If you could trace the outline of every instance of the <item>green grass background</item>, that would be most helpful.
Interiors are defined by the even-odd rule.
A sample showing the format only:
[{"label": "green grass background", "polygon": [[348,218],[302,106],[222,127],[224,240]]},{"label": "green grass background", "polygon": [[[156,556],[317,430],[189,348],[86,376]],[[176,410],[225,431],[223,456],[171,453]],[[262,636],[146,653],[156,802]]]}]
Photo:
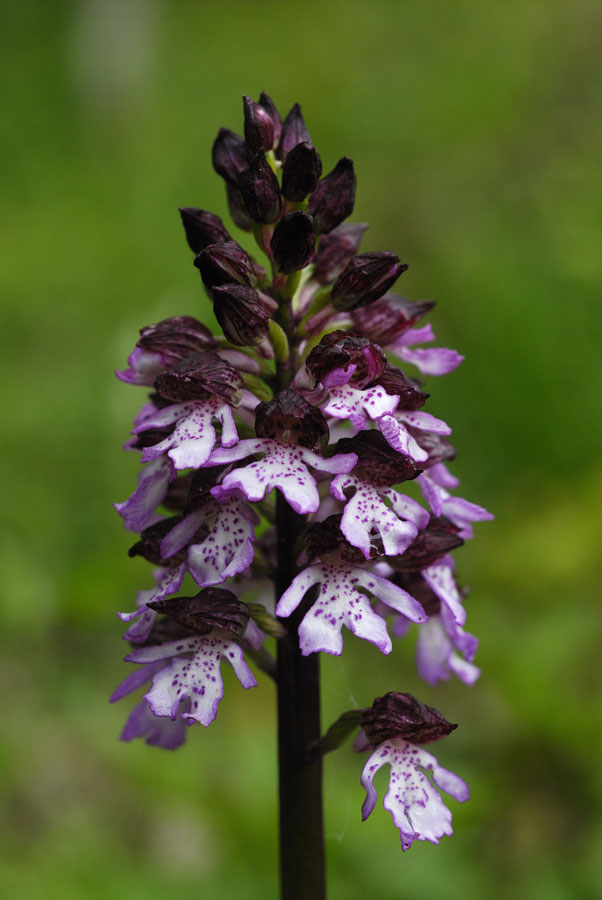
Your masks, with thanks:
[{"label": "green grass background", "polygon": [[389,816],[380,808],[361,824],[360,759],[345,747],[325,764],[330,898],[595,899],[602,894],[600,635],[601,399],[600,346],[600,48],[602,11],[596,0],[474,0],[195,2],[188,0],[5,0],[2,4],[1,233],[3,448],[2,487],[4,533],[0,550],[3,630],[2,856],[0,883],[15,900],[202,897],[258,899],[276,897],[276,829],[274,691],[268,682],[246,694],[230,676],[218,719],[209,730],[194,728],[176,755],[116,740],[127,710],[107,704],[107,697],[126,670],[115,609],[131,609],[135,590],[150,583],[147,564],[127,558],[128,538],[110,504],[133,489],[138,460],[119,450],[141,396],[115,380],[140,326],[174,314],[209,315],[176,212],[178,205],[198,205],[226,215],[222,184],[209,165],[211,141],[220,125],[241,130],[241,94],[268,91],[283,111],[299,99],[327,172],[342,154],[353,157],[359,178],[355,220],[372,222],[363,248],[395,250],[410,266],[402,285],[407,296],[439,300],[431,319],[441,344],[456,347],[468,357],[456,374],[430,381],[429,409],[453,424],[464,495],[496,511],[496,523],[477,526],[477,539],[458,553],[459,573],[472,587],[467,625],[481,638],[482,679],[470,690],[454,682],[433,689],[420,685],[413,671],[413,638],[382,659],[373,647],[347,638],[344,657],[323,662],[325,721],[392,688],[414,691],[461,726],[437,751],[440,761],[470,781],[471,803],[453,806],[455,836],[402,854]]}]

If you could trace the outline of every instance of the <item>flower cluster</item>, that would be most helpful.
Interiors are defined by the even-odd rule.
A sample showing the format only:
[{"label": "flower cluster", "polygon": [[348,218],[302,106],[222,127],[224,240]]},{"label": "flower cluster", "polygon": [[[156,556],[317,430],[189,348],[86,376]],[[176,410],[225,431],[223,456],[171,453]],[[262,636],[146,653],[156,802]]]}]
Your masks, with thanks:
[{"label": "flower cluster", "polygon": [[[464,590],[458,587],[451,553],[472,537],[472,522],[492,518],[486,510],[454,494],[458,483],[446,466],[455,454],[448,424],[423,409],[429,397],[419,376],[446,374],[463,360],[454,350],[422,346],[435,340],[430,325],[419,324],[434,303],[412,301],[390,291],[407,267],[393,252],[358,252],[367,225],[345,222],[354,209],[356,180],[352,161],[344,156],[326,176],[297,104],[282,121],[270,97],[262,93],[258,102],[244,97],[244,138],[222,127],[211,151],[214,170],[224,179],[230,216],[239,228],[252,233],[266,259],[265,269],[232,237],[218,215],[192,207],[180,209],[187,240],[222,334],[215,334],[192,316],[176,316],[144,328],[119,379],[148,389],[127,445],[143,462],[134,494],[116,507],[127,529],[140,535],[129,551],[153,564],[153,583],[138,593],[134,610],[120,613],[131,649],[125,659],[138,666],[114,692],[113,701],[144,687],[146,691],[128,719],[121,738],[144,737],[149,744],[175,749],[185,739],[186,725],[212,723],[224,691],[220,662],[228,661],[245,690],[258,684],[246,660],[274,675],[267,639],[283,640],[283,622],[295,613],[300,654],[343,653],[343,627],[387,655],[413,622],[418,626],[417,663],[419,674],[431,685],[454,674],[469,685],[477,678],[475,638],[465,630]],[[375,807],[374,772],[389,762],[392,782],[385,803],[399,829],[404,850],[416,839],[434,841],[451,831],[451,816],[423,769],[431,772],[434,783],[461,801],[468,795],[464,782],[444,769],[420,746],[451,731],[442,716],[404,693],[382,697],[352,722],[363,729],[359,745],[374,748],[361,777],[367,792],[363,818]],[[277,543],[287,540],[275,501],[277,494],[298,519],[297,570],[274,602],[266,592],[267,580],[277,581]]]}]

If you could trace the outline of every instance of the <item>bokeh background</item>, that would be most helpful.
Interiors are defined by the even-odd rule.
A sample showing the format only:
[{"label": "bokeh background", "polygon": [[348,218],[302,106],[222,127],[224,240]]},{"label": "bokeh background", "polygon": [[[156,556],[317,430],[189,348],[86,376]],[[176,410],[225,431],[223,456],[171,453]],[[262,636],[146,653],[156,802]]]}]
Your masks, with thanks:
[{"label": "bokeh background", "polygon": [[596,0],[457,0],[303,0],[211,3],[188,0],[2,0],[2,247],[3,539],[1,547],[3,741],[0,756],[5,793],[0,883],[15,900],[196,897],[265,899],[277,896],[274,690],[266,681],[247,695],[227,673],[226,697],[212,729],[194,728],[177,754],[117,741],[128,703],[110,707],[106,699],[126,670],[115,609],[131,609],[136,590],[150,582],[147,563],[126,558],[129,539],[111,505],[132,492],[138,460],[120,450],[141,396],[115,379],[141,326],[173,314],[209,315],[176,212],[179,204],[210,208],[227,218],[223,186],[210,167],[210,145],[219,125],[241,131],[241,94],[268,90],[283,112],[299,99],[327,172],[344,153],[354,159],[359,180],[355,220],[372,222],[363,249],[392,249],[411,265],[400,286],[409,297],[438,299],[432,322],[440,342],[467,354],[461,369],[441,380],[431,379],[429,409],[453,424],[464,495],[496,511],[496,523],[477,526],[477,539],[458,554],[460,577],[471,586],[468,625],[481,639],[482,678],[471,690],[454,682],[432,689],[418,684],[413,665],[413,636],[384,659],[370,646],[347,638],[344,657],[324,662],[324,721],[391,688],[414,691],[461,726],[437,751],[440,761],[470,781],[472,802],[452,805],[456,834],[438,846],[419,844],[402,856],[392,823],[381,807],[361,824],[360,759],[347,747],[326,760],[326,797],[330,898],[346,898],[598,898],[602,891],[602,726],[600,691],[600,513],[602,497],[600,394],[600,65],[602,10]]}]

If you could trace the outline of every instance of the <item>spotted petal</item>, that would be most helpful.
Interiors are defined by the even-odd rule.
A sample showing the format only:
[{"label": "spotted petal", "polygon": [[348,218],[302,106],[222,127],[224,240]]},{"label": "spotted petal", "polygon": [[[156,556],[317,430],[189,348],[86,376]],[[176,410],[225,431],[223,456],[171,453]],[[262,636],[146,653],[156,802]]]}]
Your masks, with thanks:
[{"label": "spotted petal", "polygon": [[[352,474],[343,474],[335,477],[331,482],[330,491],[333,497],[346,503],[341,522],[341,530],[352,546],[358,547],[368,560],[371,555],[371,531],[376,530],[380,533],[386,556],[402,555],[418,534],[418,528],[412,521],[408,521],[386,505],[382,496],[397,495],[393,489],[381,488]],[[426,516],[425,525],[429,514],[417,504],[413,504]],[[353,496],[348,500],[345,492],[350,489],[354,490]],[[408,508],[411,508],[412,501],[405,497],[408,501]]]},{"label": "spotted petal", "polygon": [[391,812],[394,823],[400,833],[402,850],[407,850],[415,840],[438,842],[441,836],[452,834],[451,815],[440,795],[423,770],[430,770],[435,785],[461,802],[468,799],[469,791],[465,782],[456,775],[440,766],[435,757],[423,748],[398,738],[384,742],[377,747],[367,761],[361,776],[361,782],[366,791],[366,797],[362,809],[362,820],[367,819],[376,804],[377,794],[373,784],[374,775],[384,765],[389,764],[391,768],[389,788],[384,800],[384,808]]},{"label": "spotted petal", "polygon": [[[219,464],[242,458],[250,453],[265,452],[263,459],[229,472],[220,484],[211,490],[212,495],[219,500],[229,495],[233,490],[238,489],[253,503],[263,499],[267,491],[279,488],[290,505],[300,514],[312,513],[318,509],[320,501],[316,482],[306,466],[330,473],[348,471],[355,465],[358,457],[354,454],[342,454],[326,459],[303,447],[284,444],[272,439],[244,440],[231,450],[215,450],[207,464]],[[246,448],[238,449],[244,444]]]},{"label": "spotted petal", "polygon": [[357,389],[347,384],[330,388],[328,398],[322,409],[325,415],[340,419],[349,419],[356,428],[363,428],[370,419],[378,419],[384,415],[392,413],[399,403],[399,397],[387,394],[383,387],[378,385],[365,390]]},{"label": "spotted petal", "polygon": [[315,584],[321,584],[318,598],[307,613],[299,626],[300,649],[303,655],[320,651],[338,655],[342,654],[343,642],[341,630],[343,624],[357,636],[369,641],[385,654],[390,654],[392,647],[384,619],[373,610],[367,597],[359,589],[364,589],[416,622],[426,621],[426,617],[419,603],[406,592],[381,577],[349,564],[318,563],[305,569],[293,581],[278,602],[275,612],[279,617],[288,617],[297,607],[309,589]]},{"label": "spotted petal", "polygon": [[[190,712],[182,713],[182,718],[197,721],[207,726],[216,718],[219,701],[223,698],[224,687],[220,669],[221,659],[228,659],[244,689],[255,687],[257,683],[245,661],[242,648],[237,644],[212,632],[208,635],[179,642],[170,642],[173,646],[173,653],[182,652],[177,648],[183,646],[194,655],[190,658],[175,657],[155,674],[150,691],[145,696],[153,713],[158,716],[169,716],[175,720],[181,701],[190,698]],[[130,657],[133,661],[145,661],[144,649],[152,651],[153,647],[136,650]],[[162,644],[159,654],[171,651],[171,647]],[[154,654],[148,653],[146,658]]]},{"label": "spotted petal", "polygon": [[206,463],[216,442],[216,433],[212,419],[217,419],[222,425],[221,444],[227,447],[234,445],[238,439],[231,408],[218,398],[213,396],[205,400],[174,404],[159,411],[154,415],[148,417],[134,429],[133,434],[153,428],[160,428],[177,423],[173,433],[153,446],[145,448],[142,455],[142,461],[149,461],[167,453],[178,470],[189,468],[198,468]]}]

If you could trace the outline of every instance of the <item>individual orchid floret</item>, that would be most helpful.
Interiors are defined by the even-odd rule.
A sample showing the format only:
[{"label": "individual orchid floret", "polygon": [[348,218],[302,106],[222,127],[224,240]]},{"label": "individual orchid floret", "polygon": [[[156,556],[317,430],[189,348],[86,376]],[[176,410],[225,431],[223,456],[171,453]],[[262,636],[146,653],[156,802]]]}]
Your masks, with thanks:
[{"label": "individual orchid floret", "polygon": [[277,147],[280,141],[282,130],[282,123],[280,115],[276,106],[270,97],[266,92],[262,91],[259,98],[259,103],[269,116],[272,122],[274,135],[273,146]]},{"label": "individual orchid floret", "polygon": [[[466,684],[472,685],[480,675],[480,670],[473,662],[478,645],[477,638],[465,631],[457,621],[464,618],[459,612],[462,600],[453,576],[453,562],[450,556],[446,556],[439,562],[420,572],[397,572],[392,580],[409,592],[422,604],[429,617],[428,621],[419,627],[416,652],[417,672],[426,682],[433,685],[441,681],[448,681],[453,674]],[[397,615],[393,627],[394,634],[402,637],[410,623]]]},{"label": "individual orchid floret", "polygon": [[305,141],[296,145],[288,154],[282,169],[282,195],[290,203],[299,203],[316,188],[322,172],[322,165],[320,157],[315,148]]},{"label": "individual orchid floret", "polygon": [[319,595],[303,618],[299,627],[300,650],[304,656],[318,651],[340,656],[343,648],[343,639],[341,629],[343,624],[355,635],[372,643],[384,654],[391,653],[392,646],[384,619],[373,610],[366,594],[370,594],[415,622],[423,622],[427,619],[420,604],[405,591],[386,579],[356,565],[352,565],[330,554],[322,560],[306,568],[297,575],[279,600],[275,610],[277,616],[286,618],[295,611],[309,590],[315,585],[320,585]]},{"label": "individual orchid floret", "polygon": [[383,295],[393,284],[402,273],[407,270],[408,266],[400,263],[399,258],[393,253],[383,251],[366,253],[353,257],[334,283],[331,294],[333,306],[338,310],[351,310],[358,307],[367,306]]},{"label": "individual orchid floret", "polygon": [[163,320],[156,324],[142,328],[134,350],[128,359],[129,369],[122,371],[116,371],[117,377],[128,383],[153,387],[156,377],[163,371],[170,368],[191,354],[214,349],[217,345],[215,339],[208,329],[191,316],[177,316]]},{"label": "individual orchid floret", "polygon": [[367,339],[352,335],[340,330],[336,330],[324,336],[318,345],[311,350],[306,359],[305,368],[313,380],[313,386],[319,384],[328,389],[336,386],[350,383],[353,387],[360,389],[377,382],[387,365],[386,356],[380,347]]},{"label": "individual orchid floret", "polygon": [[321,180],[309,198],[308,207],[308,213],[314,217],[314,226],[316,234],[326,234],[342,223],[353,211],[355,202],[356,184],[356,178],[352,160],[347,157],[342,157],[331,172]]},{"label": "individual orchid floret", "polygon": [[180,214],[185,231],[188,244],[190,248],[196,255],[210,244],[226,242],[233,240],[219,216],[208,211],[192,207],[179,208]]},{"label": "individual orchid floret", "polygon": [[215,450],[208,459],[207,465],[224,464],[244,459],[252,454],[265,453],[263,459],[232,470],[211,493],[219,501],[237,488],[252,502],[262,500],[266,492],[278,487],[287,501],[299,514],[315,513],[321,503],[315,479],[309,472],[308,466],[318,471],[333,474],[348,472],[353,468],[357,458],[353,453],[324,458],[313,451],[324,446],[328,440],[328,427],[321,413],[293,390],[278,393],[272,402],[259,404],[256,410],[256,432],[259,438],[242,440],[234,447]]},{"label": "individual orchid floret", "polygon": [[454,496],[440,483],[439,466],[427,472],[423,472],[417,480],[425,499],[428,503],[435,516],[444,516],[452,522],[457,527],[462,538],[469,539],[473,537],[471,522],[493,520],[493,515],[485,508],[459,497]]},{"label": "individual orchid floret", "polygon": [[412,349],[414,345],[433,341],[435,336],[430,325],[415,329],[413,325],[436,305],[431,301],[411,301],[401,296],[388,292],[367,309],[354,309],[352,315],[354,326],[359,333],[378,343],[406,362],[413,364],[425,375],[443,375],[455,369],[464,358],[454,350],[443,348]]},{"label": "individual orchid floret", "polygon": [[[204,504],[190,513],[165,536],[161,544],[161,556],[167,560],[187,546],[187,567],[199,587],[207,587],[223,583],[229,578],[244,572],[253,562],[254,526],[259,519],[238,491],[218,502],[209,496]],[[203,536],[201,541],[195,537],[199,533]]]},{"label": "individual orchid floret", "polygon": [[315,241],[312,218],[301,211],[296,211],[284,215],[275,228],[270,245],[273,256],[279,271],[284,274],[289,275],[307,266],[312,260],[315,247]]},{"label": "individual orchid floret", "polygon": [[429,520],[429,513],[413,500],[395,491],[390,485],[416,477],[420,473],[408,459],[393,451],[377,431],[361,432],[352,439],[341,439],[336,446],[339,451],[357,453],[358,461],[353,473],[338,475],[331,481],[330,494],[346,504],[341,522],[341,530],[351,545],[360,549],[367,560],[371,558],[372,535],[375,530],[380,534],[384,555],[395,556],[404,553],[416,537],[420,528],[425,528]]},{"label": "individual orchid floret", "polygon": [[167,452],[176,469],[197,468],[204,464],[215,444],[217,437],[212,420],[217,419],[222,426],[221,439],[222,446],[233,446],[238,438],[230,404],[239,404],[242,397],[242,377],[224,360],[212,353],[199,353],[186,359],[171,370],[160,375],[154,383],[162,399],[175,401],[173,405],[163,408],[148,416],[132,430],[134,434],[175,424],[173,432],[158,443],[144,448],[142,456],[143,462],[155,459]]},{"label": "individual orchid floret", "polygon": [[[215,718],[219,701],[223,698],[224,688],[220,668],[220,659],[226,659],[232,666],[240,682],[246,689],[256,686],[257,682],[247,665],[240,644],[248,619],[248,610],[231,592],[216,588],[207,588],[194,598],[179,598],[153,604],[156,610],[169,616],[196,635],[165,643],[136,648],[125,660],[146,665],[165,661],[164,665],[155,672],[150,690],[144,697],[155,716],[168,716],[175,720],[179,713],[184,720],[196,720],[207,727]],[[190,712],[181,712],[180,705],[187,697],[190,701]]]},{"label": "individual orchid floret", "polygon": [[[443,736],[456,727],[447,723],[437,711],[418,703],[411,695],[393,694],[376,701],[374,706],[385,701],[386,709],[377,710],[378,736],[388,730],[382,728],[383,720],[388,720],[393,732],[398,726],[400,736],[387,738],[378,744],[366,763],[360,780],[367,793],[362,809],[362,820],[366,819],[376,806],[377,794],[372,781],[376,773],[385,763],[391,766],[389,788],[384,800],[384,808],[391,812],[394,823],[400,833],[402,850],[407,850],[415,840],[438,842],[442,836],[452,834],[451,813],[444,804],[436,787],[448,793],[461,803],[469,798],[469,790],[464,781],[456,775],[440,766],[435,757],[416,743],[404,739],[403,733],[407,730],[419,736],[413,740],[425,741],[420,735],[423,727],[429,741],[435,739],[432,735]],[[409,728],[395,707],[414,707]],[[365,732],[370,735],[370,710],[361,717]],[[420,726],[420,706],[424,711],[424,726]],[[390,703],[392,698],[402,698],[398,704]],[[430,771],[434,784],[425,774],[424,770]],[[418,723],[414,718],[418,712]]]}]

